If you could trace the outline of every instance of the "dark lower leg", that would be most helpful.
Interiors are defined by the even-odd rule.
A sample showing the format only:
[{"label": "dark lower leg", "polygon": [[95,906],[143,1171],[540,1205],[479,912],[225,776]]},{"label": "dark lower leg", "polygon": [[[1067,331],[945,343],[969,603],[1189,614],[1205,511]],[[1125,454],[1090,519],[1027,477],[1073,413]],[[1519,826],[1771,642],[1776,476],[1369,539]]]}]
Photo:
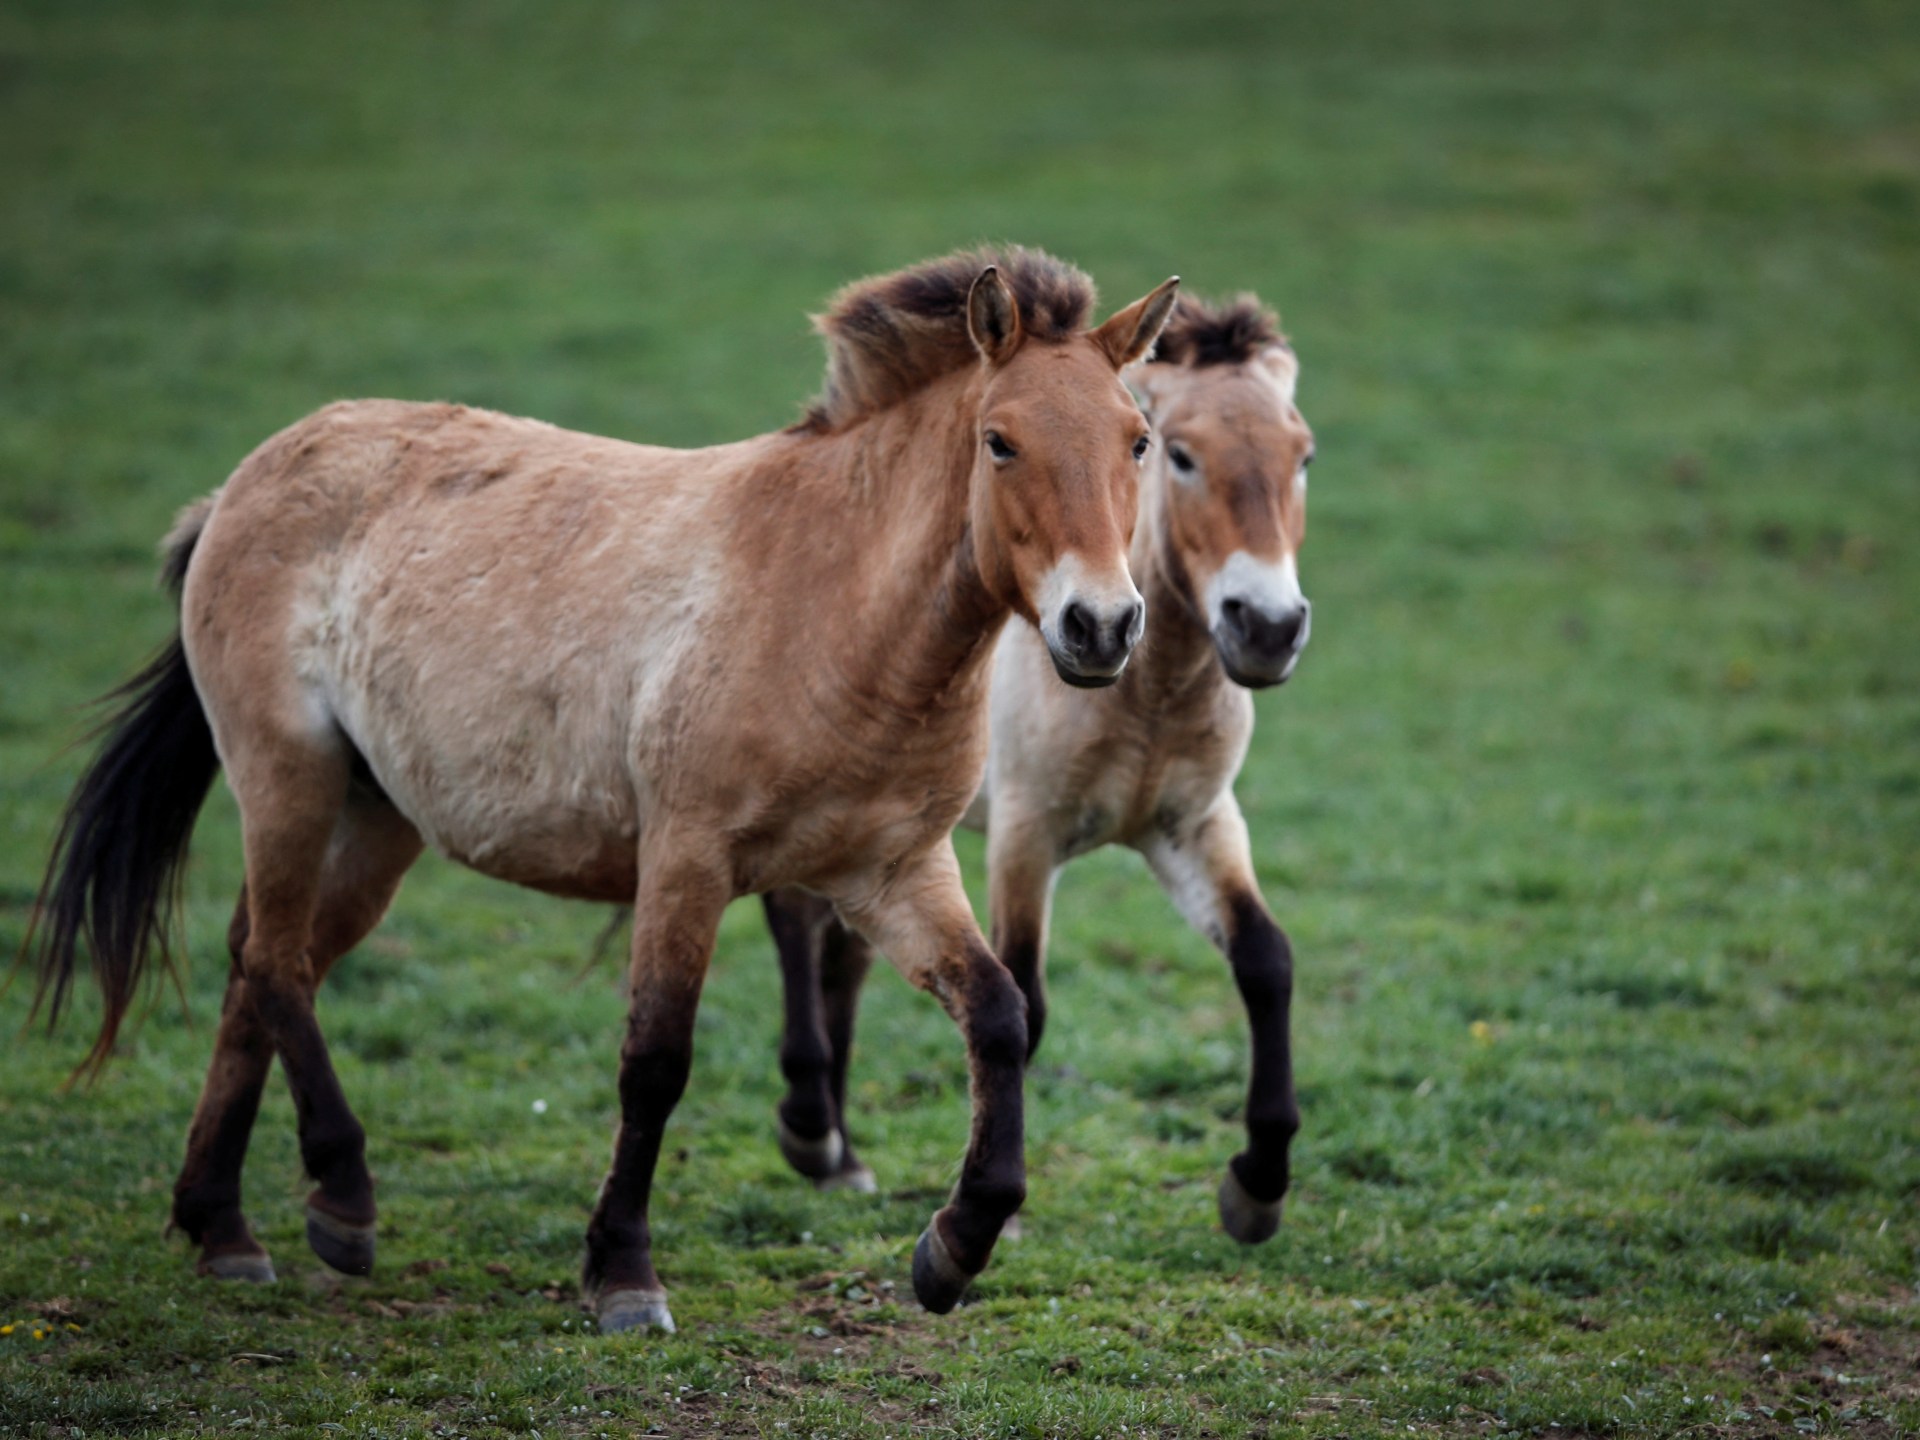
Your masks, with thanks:
[{"label": "dark lower leg", "polygon": [[934,1219],[952,1259],[969,1274],[984,1269],[1005,1221],[1019,1210],[1025,1196],[1023,1095],[1022,1088],[1028,1043],[1025,999],[1002,965],[983,946],[968,955],[956,998],[951,1003],[968,1045],[975,1119],[969,1145],[951,1202]]},{"label": "dark lower leg", "polygon": [[1043,929],[1030,921],[1020,920],[997,926],[994,941],[995,954],[1011,975],[1026,1000],[1027,1040],[1027,1060],[1031,1060],[1041,1041],[1047,1016],[1047,1003],[1044,972]]},{"label": "dark lower leg", "polygon": [[1249,1147],[1231,1161],[1235,1175],[1251,1197],[1265,1204],[1280,1201],[1289,1185],[1289,1146],[1300,1125],[1290,1051],[1290,1007],[1292,988],[1292,958],[1288,939],[1256,896],[1244,895],[1230,901],[1228,957],[1249,1018],[1252,1060],[1246,1119]]},{"label": "dark lower leg", "polygon": [[989,882],[994,954],[1011,975],[1026,1000],[1027,1060],[1031,1060],[1041,1041],[1048,1013],[1044,973],[1052,880],[1055,870],[1052,844],[1044,820],[1014,814],[1003,823],[997,816],[989,841]]},{"label": "dark lower leg", "polygon": [[[781,1069],[789,1088],[778,1109],[782,1125],[790,1136],[808,1146],[819,1142],[824,1161],[826,1137],[835,1129],[838,1116],[832,1086],[833,1053],[822,1012],[821,957],[827,927],[838,928],[829,903],[800,891],[781,891],[763,895],[763,906],[776,946],[783,980],[784,1024],[779,1056]],[[810,1167],[789,1148],[789,1158],[805,1173],[829,1173],[830,1166]]]},{"label": "dark lower leg", "polygon": [[202,1248],[203,1267],[221,1256],[265,1255],[248,1226],[241,1208],[241,1171],[272,1058],[272,1044],[254,1012],[237,962],[230,978],[213,1056],[188,1138],[185,1159],[175,1186],[171,1222]]},{"label": "dark lower leg", "polygon": [[376,1218],[372,1178],[365,1164],[365,1132],[346,1101],[313,1009],[312,989],[303,976],[265,976],[249,981],[256,1008],[280,1055],[295,1105],[299,1141],[304,1167],[318,1185],[307,1201],[310,1208],[347,1227],[370,1227]]},{"label": "dark lower leg", "polygon": [[650,1192],[667,1121],[684,1091],[691,1065],[692,1004],[641,1014],[637,1003],[623,1044],[619,1082],[622,1112],[611,1168],[588,1228],[582,1290],[593,1298],[621,1290],[659,1291],[662,1287],[652,1264],[648,1212]]},{"label": "dark lower leg", "polygon": [[820,988],[824,1022],[830,1057],[829,1083],[833,1110],[842,1140],[841,1173],[850,1174],[864,1168],[855,1157],[847,1124],[846,1087],[861,990],[872,965],[873,950],[866,940],[835,919],[825,928],[820,951]]},{"label": "dark lower leg", "polygon": [[[666,1125],[685,1088],[692,1061],[694,1021],[720,915],[731,896],[729,877],[722,868],[649,863],[642,857],[642,889],[636,900],[628,1025],[622,1046],[619,1085],[621,1116],[612,1162],[588,1227],[582,1290],[593,1300],[603,1330],[653,1326],[671,1331],[672,1323],[652,1260],[648,1214],[652,1185]],[[688,848],[664,833],[658,838],[663,853],[677,858]]]}]

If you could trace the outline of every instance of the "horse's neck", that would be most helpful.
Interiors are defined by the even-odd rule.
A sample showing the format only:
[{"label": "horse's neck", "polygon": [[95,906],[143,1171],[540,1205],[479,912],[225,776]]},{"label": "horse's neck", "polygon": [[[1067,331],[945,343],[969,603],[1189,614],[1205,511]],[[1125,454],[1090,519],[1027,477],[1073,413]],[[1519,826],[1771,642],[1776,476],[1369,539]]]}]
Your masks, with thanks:
[{"label": "horse's neck", "polygon": [[925,713],[984,698],[988,659],[1010,609],[983,580],[969,520],[980,380],[970,373],[945,378],[901,404],[869,419],[842,440],[844,464],[836,469],[834,485],[844,485],[844,522],[870,527],[863,550],[872,557],[859,608],[835,633],[834,666],[863,710],[877,704],[889,712]]},{"label": "horse's neck", "polygon": [[1162,705],[1229,683],[1217,665],[1212,641],[1201,610],[1202,598],[1195,594],[1173,545],[1166,513],[1165,485],[1172,483],[1163,473],[1144,477],[1141,512],[1129,558],[1129,567],[1145,603],[1147,619],[1146,633],[1122,680],[1144,700]]}]

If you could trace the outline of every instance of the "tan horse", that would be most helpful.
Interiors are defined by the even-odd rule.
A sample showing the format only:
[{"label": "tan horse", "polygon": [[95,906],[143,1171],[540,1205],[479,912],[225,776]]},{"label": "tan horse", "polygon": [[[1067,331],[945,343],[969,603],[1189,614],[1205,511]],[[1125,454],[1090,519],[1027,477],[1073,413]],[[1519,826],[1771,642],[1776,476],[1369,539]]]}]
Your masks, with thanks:
[{"label": "tan horse", "polygon": [[[1257,1244],[1275,1233],[1289,1177],[1288,1146],[1299,1125],[1289,1047],[1291,947],[1259,896],[1244,823],[1231,788],[1249,744],[1255,713],[1246,689],[1285,682],[1308,639],[1310,608],[1299,587],[1295,557],[1303,538],[1312,437],[1293,400],[1299,367],[1273,316],[1249,297],[1215,309],[1183,299],[1161,338],[1158,360],[1130,376],[1159,436],[1143,480],[1143,517],[1129,557],[1150,612],[1147,634],[1120,683],[1100,693],[1070,692],[1050,683],[1045,641],[1028,626],[1012,626],[1000,640],[993,670],[991,756],[985,786],[967,821],[987,828],[994,946],[1027,997],[1029,1047],[1039,1044],[1045,1017],[1043,966],[1051,888],[1062,864],[1101,845],[1124,844],[1140,852],[1179,910],[1228,957],[1251,1021],[1253,1060],[1246,1120],[1249,1144],[1229,1165],[1218,1194],[1221,1222],[1237,1240]],[[790,1162],[824,1186],[873,1187],[847,1139],[843,1097],[856,1002],[871,954],[818,897],[785,891],[766,900],[787,981],[787,1023],[781,1059],[791,1087],[779,1111],[781,1145]]]},{"label": "tan horse", "polygon": [[618,1140],[587,1234],[583,1287],[606,1330],[673,1325],[650,1252],[647,1203],[663,1129],[688,1077],[696,1007],[722,909],[737,895],[797,884],[825,897],[953,1015],[968,1046],[976,1114],[958,1185],[915,1248],[914,1288],[930,1310],[949,1310],[1024,1197],[1021,1084],[1028,1043],[1024,1000],[974,925],[947,836],[977,788],[987,748],[988,661],[1009,613],[1038,626],[1057,673],[1080,685],[1110,684],[1124,668],[1143,621],[1126,562],[1149,428],[1117,374],[1149,350],[1173,304],[1174,280],[1090,330],[1091,285],[1078,271],[1034,251],[957,255],[848,288],[819,322],[830,352],[825,394],[804,422],[787,431],[697,452],[644,447],[458,406],[369,401],[333,405],[267,441],[169,537],[167,572],[181,586],[181,638],[142,675],[69,807],[48,880],[37,966],[56,1016],[84,935],[108,1002],[93,1062],[103,1061],[169,913],[168,897],[211,776],[223,765],[242,814],[246,875],[229,938],[234,961],[215,1052],[175,1191],[172,1221],[200,1245],[203,1272],[270,1281],[274,1272],[239,1207],[243,1155],[272,1056],[279,1054],[296,1101],[312,1248],[339,1271],[366,1274],[374,1260],[375,1206],[363,1131],[340,1090],[312,1005],[327,970],[377,923],[425,843],[488,875],[553,893],[635,905]]}]

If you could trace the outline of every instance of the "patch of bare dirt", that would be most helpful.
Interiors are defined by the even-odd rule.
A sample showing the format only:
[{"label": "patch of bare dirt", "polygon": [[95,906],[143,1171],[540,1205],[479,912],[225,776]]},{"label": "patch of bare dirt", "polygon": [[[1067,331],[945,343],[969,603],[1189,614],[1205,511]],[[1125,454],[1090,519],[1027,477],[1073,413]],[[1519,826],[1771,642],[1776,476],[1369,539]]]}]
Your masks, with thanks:
[{"label": "patch of bare dirt", "polygon": [[1709,1433],[1736,1437],[1775,1435],[1811,1424],[1823,1432],[1838,1430],[1872,1440],[1906,1434],[1889,1416],[1895,1405],[1920,1402],[1920,1334],[1913,1322],[1920,1317],[1910,1302],[1866,1302],[1859,1307],[1863,1315],[1885,1314],[1893,1325],[1827,1318],[1811,1326],[1812,1345],[1796,1354],[1771,1351],[1756,1336],[1749,1347],[1723,1361],[1718,1369],[1739,1376],[1748,1387],[1743,1407],[1751,1419],[1707,1429]]}]

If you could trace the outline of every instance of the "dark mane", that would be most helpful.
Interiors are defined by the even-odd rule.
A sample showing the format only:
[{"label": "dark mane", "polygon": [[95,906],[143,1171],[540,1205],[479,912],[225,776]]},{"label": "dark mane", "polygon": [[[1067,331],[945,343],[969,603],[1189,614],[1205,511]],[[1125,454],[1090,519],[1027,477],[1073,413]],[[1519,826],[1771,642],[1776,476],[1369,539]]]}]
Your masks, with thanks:
[{"label": "dark mane", "polygon": [[1279,327],[1278,316],[1251,293],[1243,293],[1217,305],[1182,294],[1156,346],[1155,359],[1163,362],[1196,367],[1245,363],[1272,346],[1291,347]]},{"label": "dark mane", "polygon": [[858,281],[841,290],[813,324],[826,340],[828,359],[825,388],[799,427],[824,432],[838,429],[893,405],[942,376],[975,362],[978,354],[968,334],[966,307],[971,286],[985,268],[996,265],[1017,301],[1022,325],[1030,338],[1055,342],[1089,326],[1095,298],[1093,283],[1083,272],[1038,250],[1013,246],[963,251],[887,275]]}]

